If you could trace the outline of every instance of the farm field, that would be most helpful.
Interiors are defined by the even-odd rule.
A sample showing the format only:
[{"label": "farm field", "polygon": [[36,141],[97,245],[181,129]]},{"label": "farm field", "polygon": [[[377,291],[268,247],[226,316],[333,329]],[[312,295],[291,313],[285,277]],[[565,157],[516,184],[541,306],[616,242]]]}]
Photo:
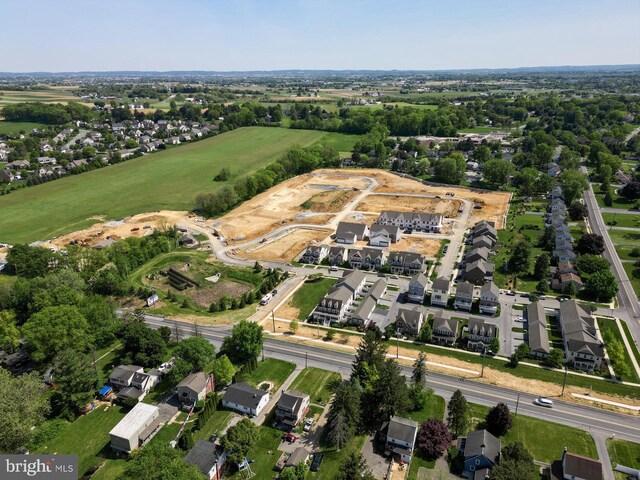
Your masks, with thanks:
[{"label": "farm field", "polygon": [[224,166],[230,167],[233,175],[248,173],[274,161],[293,145],[306,146],[343,136],[333,133],[272,128],[248,127],[235,130],[213,138],[188,144],[162,152],[155,153],[102,169],[20,190],[0,198],[0,241],[9,243],[30,242],[80,229],[96,223],[96,215],[103,219],[118,219],[134,214],[165,209],[191,210],[196,194],[215,191],[223,186],[225,182],[213,183],[211,179]]},{"label": "farm field", "polygon": [[[28,132],[36,128],[44,127],[44,124],[37,123],[31,122],[18,122],[0,121],[0,135],[7,134],[11,134],[18,133],[22,131]],[[0,98],[0,104],[1,102],[1,97]]]},{"label": "farm field", "polygon": [[5,105],[23,102],[67,103],[71,101],[81,102],[81,99],[75,95],[74,91],[68,88],[52,88],[44,90],[14,91],[8,90],[0,90],[0,106]]}]

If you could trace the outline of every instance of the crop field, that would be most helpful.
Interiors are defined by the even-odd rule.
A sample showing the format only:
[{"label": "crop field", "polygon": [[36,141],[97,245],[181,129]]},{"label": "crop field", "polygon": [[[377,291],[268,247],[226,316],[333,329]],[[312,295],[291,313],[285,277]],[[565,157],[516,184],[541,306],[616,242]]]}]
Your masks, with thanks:
[{"label": "crop field", "polygon": [[0,198],[0,241],[9,243],[32,242],[84,228],[96,222],[96,215],[107,219],[120,219],[129,215],[165,209],[178,210],[191,210],[196,194],[214,192],[226,183],[222,182],[213,183],[212,178],[223,166],[230,167],[233,178],[260,168],[274,161],[293,145],[308,146],[319,142],[342,143],[344,135],[324,132],[253,127],[247,127],[208,139],[148,155],[112,166],[17,191]]},{"label": "crop field", "polygon": [[49,89],[45,90],[19,91],[0,90],[0,106],[24,102],[66,103],[72,101],[80,102],[81,99],[75,95],[73,90],[69,89]]},{"label": "crop field", "polygon": [[30,122],[18,122],[0,121],[0,135],[19,133],[20,131],[28,132],[36,128],[39,128],[43,126],[43,124]]}]

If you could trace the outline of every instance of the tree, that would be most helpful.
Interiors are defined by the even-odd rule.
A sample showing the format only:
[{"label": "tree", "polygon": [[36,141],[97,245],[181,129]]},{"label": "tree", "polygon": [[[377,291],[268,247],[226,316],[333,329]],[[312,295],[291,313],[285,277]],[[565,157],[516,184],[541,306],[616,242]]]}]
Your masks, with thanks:
[{"label": "tree", "polygon": [[424,323],[419,333],[418,340],[425,343],[430,341],[432,337],[432,328],[429,322],[424,322]]},{"label": "tree", "polygon": [[416,360],[413,365],[413,370],[411,380],[416,384],[423,386],[426,379],[427,373],[427,368],[426,363],[427,357],[424,352],[420,352]]},{"label": "tree", "polygon": [[531,245],[525,240],[519,242],[515,245],[508,264],[510,271],[520,275],[528,274],[531,262]]},{"label": "tree", "polygon": [[39,246],[34,247],[24,244],[17,244],[10,249],[7,255],[7,262],[6,269],[7,273],[18,275],[25,278],[32,278],[45,276],[49,270],[50,262],[54,258],[55,254],[48,249]]},{"label": "tree", "polygon": [[363,387],[369,384],[370,380],[376,377],[378,371],[385,361],[387,350],[382,338],[381,330],[373,328],[368,330],[358,345],[352,368],[352,379],[357,379]]},{"label": "tree", "polygon": [[451,445],[452,437],[445,423],[436,419],[429,419],[421,424],[417,436],[417,445],[420,450],[427,459],[435,459],[441,456]]},{"label": "tree", "polygon": [[338,412],[330,421],[327,436],[327,440],[329,444],[335,446],[338,451],[351,439],[353,430],[343,412]]},{"label": "tree", "polygon": [[29,342],[32,358],[37,361],[47,361],[52,359],[56,354],[64,349],[71,348],[85,352],[89,345],[90,338],[87,332],[87,322],[76,307],[70,306],[57,306],[45,308],[36,313],[23,325],[22,332],[25,339]]},{"label": "tree", "polygon": [[588,254],[599,255],[603,253],[605,249],[604,238],[600,235],[592,233],[585,233],[578,241],[576,245],[576,251],[582,254]]},{"label": "tree", "polygon": [[15,315],[8,311],[0,311],[0,350],[1,350],[7,353],[13,353],[18,349],[20,342],[20,333],[15,321]]},{"label": "tree", "polygon": [[500,349],[500,341],[498,337],[496,336],[491,339],[489,347],[489,351],[494,355],[498,353]]},{"label": "tree", "polygon": [[159,333],[140,322],[134,322],[127,325],[124,330],[122,339],[124,351],[133,363],[147,367],[152,367],[162,363],[164,355],[166,351],[166,345]]},{"label": "tree", "polygon": [[556,348],[552,348],[547,356],[544,361],[545,364],[553,368],[559,368],[563,365],[565,360],[564,353],[561,349]]},{"label": "tree", "polygon": [[542,280],[548,278],[550,275],[550,263],[549,256],[545,253],[541,253],[536,259],[534,267],[534,278],[538,280]]},{"label": "tree", "polygon": [[264,338],[262,326],[258,324],[243,320],[234,325],[231,336],[225,337],[222,345],[221,352],[226,354],[234,363],[245,363],[256,360],[262,350]]},{"label": "tree", "polygon": [[226,355],[221,355],[220,357],[216,358],[213,362],[211,366],[211,372],[214,376],[216,388],[218,389],[222,388],[230,383],[235,375],[236,369],[229,359]]},{"label": "tree", "polygon": [[294,319],[290,322],[289,327],[290,331],[294,334],[296,333],[299,327],[299,321],[298,323],[297,319]]},{"label": "tree", "polygon": [[512,423],[511,415],[508,406],[502,402],[499,403],[490,410],[485,418],[486,428],[490,433],[497,437],[505,435],[511,427]]},{"label": "tree", "polygon": [[473,153],[473,158],[476,162],[481,163],[487,162],[491,157],[491,151],[489,147],[485,145],[480,145]]},{"label": "tree", "polygon": [[158,329],[158,333],[159,333],[164,342],[168,344],[170,342],[172,334],[171,328],[167,326],[163,326]]},{"label": "tree", "polygon": [[609,189],[605,190],[605,194],[603,198],[603,202],[605,206],[610,207],[613,205],[613,197],[611,192],[611,188],[607,188]]},{"label": "tree", "polygon": [[52,402],[59,416],[62,416],[71,420],[93,399],[98,382],[97,372],[90,356],[72,349],[65,349],[56,356],[54,362],[54,381],[57,386],[53,395]]},{"label": "tree", "polygon": [[550,288],[548,279],[544,279],[539,281],[536,286],[536,290],[541,293],[545,293],[549,291]]},{"label": "tree", "polygon": [[564,170],[558,178],[565,198],[565,202],[569,205],[579,198],[583,190],[587,188],[587,181],[585,175],[576,170]]},{"label": "tree", "polygon": [[608,268],[607,270],[601,270],[594,273],[590,276],[586,283],[586,292],[592,297],[601,302],[610,302],[612,298],[616,296],[619,290],[619,288],[615,277]]},{"label": "tree", "polygon": [[334,478],[337,480],[374,480],[374,477],[369,470],[361,452],[354,449],[346,454],[340,465],[338,472]]},{"label": "tree", "polygon": [[360,424],[361,420],[361,388],[357,380],[353,379],[350,383],[341,383],[336,390],[331,403],[327,417],[327,431],[338,430],[331,442],[339,447],[345,444],[353,435]]},{"label": "tree", "polygon": [[486,162],[484,166],[484,177],[491,183],[498,186],[504,186],[508,184],[511,176],[515,169],[513,164],[509,161],[498,159],[493,159]]},{"label": "tree", "polygon": [[406,413],[410,406],[407,386],[399,364],[392,359],[387,359],[378,371],[378,376],[372,383],[370,388],[364,384],[364,393],[362,403],[362,410],[364,414],[364,425],[367,430],[374,431],[380,428],[381,424],[394,415]]},{"label": "tree", "polygon": [[223,167],[216,175],[213,180],[217,182],[225,181],[231,178],[231,173],[229,168],[227,167]]},{"label": "tree", "polygon": [[467,431],[469,424],[469,411],[468,402],[460,390],[456,390],[453,394],[447,406],[447,424],[450,430],[453,434],[456,437],[463,434]]},{"label": "tree", "polygon": [[202,480],[202,475],[198,469],[193,465],[186,464],[183,459],[183,455],[179,450],[175,449],[164,443],[154,443],[152,442],[134,455],[132,459],[127,462],[123,473],[118,476],[116,480]]},{"label": "tree", "polygon": [[286,468],[282,471],[278,477],[279,480],[305,480],[309,468],[307,463],[300,463],[293,467]]},{"label": "tree", "polygon": [[586,274],[589,275],[601,270],[609,270],[611,264],[606,259],[598,255],[590,254],[583,254],[577,259],[576,265],[582,274]]},{"label": "tree", "polygon": [[633,200],[640,198],[640,181],[631,181],[624,186],[619,192],[621,196]]},{"label": "tree", "polygon": [[185,339],[181,341],[175,351],[176,355],[191,365],[191,369],[194,371],[203,371],[212,363],[215,358],[215,347],[208,341],[202,337],[194,336]]},{"label": "tree", "polygon": [[34,372],[18,376],[14,376],[4,368],[0,368],[0,417],[2,421],[2,435],[0,435],[0,453],[7,454],[13,453],[19,448],[28,444],[35,432],[34,427],[39,427],[45,420],[49,412],[49,402],[46,396],[42,394],[42,379],[40,375]]},{"label": "tree", "polygon": [[578,201],[574,201],[569,205],[568,211],[570,218],[575,221],[580,221],[584,219],[588,214],[588,210],[585,204]]},{"label": "tree", "polygon": [[228,452],[228,460],[235,464],[242,462],[249,452],[256,440],[258,433],[258,428],[248,418],[243,418],[240,422],[228,429],[226,435],[222,438],[221,443],[222,447]]},{"label": "tree", "polygon": [[491,478],[497,480],[510,480],[514,479],[529,480],[535,480],[539,478],[538,468],[535,464],[532,456],[520,441],[503,446],[499,464],[494,467],[491,472]]},{"label": "tree", "polygon": [[443,183],[454,184],[458,184],[463,177],[466,169],[466,164],[461,154],[455,154],[455,153],[448,157],[441,159],[435,163],[434,170],[436,180]]}]

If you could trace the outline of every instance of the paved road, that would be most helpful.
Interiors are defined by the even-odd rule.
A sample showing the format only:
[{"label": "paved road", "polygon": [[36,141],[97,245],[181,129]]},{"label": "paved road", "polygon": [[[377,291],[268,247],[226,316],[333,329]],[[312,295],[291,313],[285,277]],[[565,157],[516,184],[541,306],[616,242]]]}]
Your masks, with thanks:
[{"label": "paved road", "polygon": [[[456,389],[460,389],[470,402],[492,407],[498,402],[506,402],[512,410],[521,414],[582,429],[592,433],[600,432],[605,435],[615,434],[617,438],[640,442],[640,423],[633,417],[579,404],[557,401],[554,409],[545,409],[531,404],[537,396],[470,380],[462,381],[458,378],[436,373],[429,372],[428,385],[434,389],[436,394],[449,398]],[[309,345],[299,345],[269,337],[264,342],[264,356],[293,362],[300,366],[312,366],[338,372],[345,377],[349,376],[354,356],[350,353],[333,351]],[[231,331],[229,327],[211,327],[199,326],[200,334],[209,341],[219,346],[224,338]],[[155,328],[165,325],[174,328],[174,320],[165,320],[159,317],[147,316],[146,323]],[[183,336],[193,335],[193,324],[178,322]],[[411,375],[411,368],[402,366],[402,371],[407,375]],[[563,446],[558,446],[560,455]]]},{"label": "paved road", "polygon": [[633,131],[628,134],[624,141],[624,143],[626,143],[630,141],[633,137],[639,133],[640,133],[640,127],[633,130]]}]

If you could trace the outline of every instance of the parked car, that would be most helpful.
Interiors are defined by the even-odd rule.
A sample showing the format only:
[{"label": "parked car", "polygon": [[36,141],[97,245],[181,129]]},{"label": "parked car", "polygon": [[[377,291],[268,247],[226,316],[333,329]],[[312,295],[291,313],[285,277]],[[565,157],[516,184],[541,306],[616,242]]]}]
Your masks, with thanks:
[{"label": "parked car", "polygon": [[547,298],[548,297],[544,294],[538,294],[539,301],[540,300],[546,300]]},{"label": "parked car", "polygon": [[530,294],[528,293],[522,293],[520,296],[524,298],[530,298]]},{"label": "parked car", "polygon": [[290,443],[294,443],[296,442],[298,438],[294,435],[290,433],[284,433],[282,436],[282,440]]},{"label": "parked car", "polygon": [[512,290],[511,290],[504,292],[507,294],[505,295],[512,296],[516,296],[516,292]]},{"label": "parked car", "polygon": [[329,270],[330,272],[334,272],[338,271],[338,267],[334,265],[335,266],[331,266]]},{"label": "parked car", "polygon": [[311,472],[316,472],[318,471],[323,460],[324,453],[316,453],[314,457],[310,467]]},{"label": "parked car", "polygon": [[396,275],[392,275],[391,278],[393,279],[397,279],[400,278]]},{"label": "parked car", "polygon": [[139,227],[135,227],[131,229],[131,232],[139,231],[140,229]]},{"label": "parked car", "polygon": [[310,418],[309,418],[305,421],[303,429],[304,432],[309,432],[311,429],[314,423],[314,419]]},{"label": "parked car", "polygon": [[516,322],[520,322],[524,323],[525,321],[526,320],[522,317],[518,317],[513,320]]},{"label": "parked car", "polygon": [[278,291],[279,290],[275,289],[272,291],[272,296],[273,296],[277,295]]}]

